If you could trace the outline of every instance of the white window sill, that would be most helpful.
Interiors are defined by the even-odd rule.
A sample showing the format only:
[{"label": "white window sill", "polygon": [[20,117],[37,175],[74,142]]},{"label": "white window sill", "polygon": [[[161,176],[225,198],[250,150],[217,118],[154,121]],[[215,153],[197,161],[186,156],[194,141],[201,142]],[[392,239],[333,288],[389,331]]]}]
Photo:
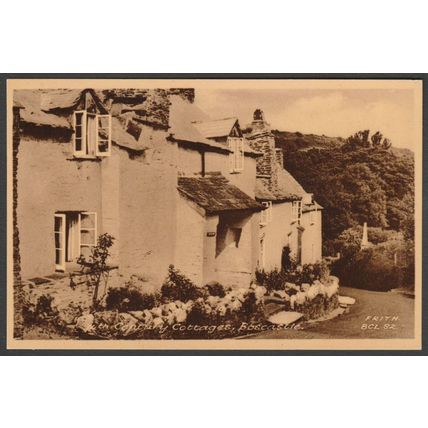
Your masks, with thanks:
[{"label": "white window sill", "polygon": [[67,158],[67,160],[74,161],[82,161],[86,160],[91,161],[100,161],[105,157],[103,156],[77,156],[73,155],[73,156]]}]

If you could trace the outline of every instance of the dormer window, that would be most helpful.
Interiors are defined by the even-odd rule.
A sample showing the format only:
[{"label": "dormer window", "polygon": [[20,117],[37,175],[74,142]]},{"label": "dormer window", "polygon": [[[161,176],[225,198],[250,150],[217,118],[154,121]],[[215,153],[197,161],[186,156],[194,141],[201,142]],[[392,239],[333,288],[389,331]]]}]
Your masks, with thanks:
[{"label": "dormer window", "polygon": [[228,137],[228,148],[232,151],[229,155],[230,168],[230,172],[235,173],[243,171],[244,167],[244,139],[240,137]]},{"label": "dormer window", "polygon": [[260,225],[264,226],[265,225],[266,225],[272,221],[272,202],[270,201],[261,202],[264,207],[266,207],[261,213]]},{"label": "dormer window", "polygon": [[300,225],[300,221],[302,213],[302,202],[300,201],[293,201],[292,204],[292,222],[298,222]]},{"label": "dormer window", "polygon": [[85,110],[74,112],[74,135],[73,152],[74,156],[85,158],[110,156],[111,152],[111,116],[107,114],[97,114],[88,112]]}]

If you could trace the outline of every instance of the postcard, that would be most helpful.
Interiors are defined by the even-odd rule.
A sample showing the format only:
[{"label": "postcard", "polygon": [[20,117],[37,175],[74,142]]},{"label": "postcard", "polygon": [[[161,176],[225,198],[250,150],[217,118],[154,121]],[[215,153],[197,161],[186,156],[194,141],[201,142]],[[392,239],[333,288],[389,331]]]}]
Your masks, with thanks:
[{"label": "postcard", "polygon": [[422,80],[413,79],[76,79],[36,79],[7,79],[8,230],[7,349],[202,350],[421,350],[422,296]]}]

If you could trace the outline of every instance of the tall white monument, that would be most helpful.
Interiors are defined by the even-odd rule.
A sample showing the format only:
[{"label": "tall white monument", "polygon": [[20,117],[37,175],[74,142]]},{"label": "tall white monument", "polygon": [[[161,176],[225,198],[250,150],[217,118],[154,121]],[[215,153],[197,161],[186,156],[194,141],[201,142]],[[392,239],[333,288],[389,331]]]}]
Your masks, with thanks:
[{"label": "tall white monument", "polygon": [[363,227],[363,232],[361,244],[361,248],[362,250],[367,248],[371,245],[370,244],[368,240],[368,237],[367,222],[364,222]]}]

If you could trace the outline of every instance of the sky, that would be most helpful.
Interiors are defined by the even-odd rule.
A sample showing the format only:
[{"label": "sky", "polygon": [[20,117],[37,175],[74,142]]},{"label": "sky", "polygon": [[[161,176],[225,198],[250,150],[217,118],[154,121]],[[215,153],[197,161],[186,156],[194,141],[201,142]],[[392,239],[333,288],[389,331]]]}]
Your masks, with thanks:
[{"label": "sky", "polygon": [[195,103],[213,119],[237,116],[242,128],[251,122],[253,112],[256,108],[260,108],[264,111],[267,122],[271,124],[272,128],[287,131],[309,133],[334,137],[346,137],[360,130],[369,129],[373,133],[379,130],[384,136],[389,138],[395,147],[414,149],[414,138],[414,91],[407,89],[276,89],[222,89],[202,88],[196,90],[196,96]]}]

